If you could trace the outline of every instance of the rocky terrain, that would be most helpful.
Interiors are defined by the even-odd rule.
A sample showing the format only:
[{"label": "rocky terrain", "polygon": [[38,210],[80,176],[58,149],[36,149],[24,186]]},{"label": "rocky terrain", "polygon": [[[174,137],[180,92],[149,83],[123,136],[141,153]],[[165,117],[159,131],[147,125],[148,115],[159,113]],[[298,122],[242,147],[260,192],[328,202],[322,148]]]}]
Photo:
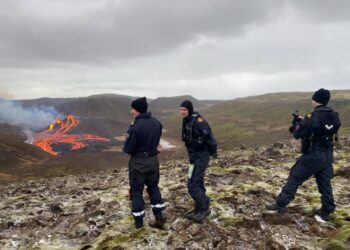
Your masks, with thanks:
[{"label": "rocky terrain", "polygon": [[94,249],[98,250],[119,249],[276,249],[350,249],[350,138],[344,138],[335,153],[335,178],[333,179],[334,191],[338,207],[330,223],[321,223],[316,221],[311,212],[313,207],[318,207],[320,200],[315,181],[311,179],[300,189],[296,199],[285,214],[271,214],[264,212],[264,205],[273,200],[286,180],[289,171],[295,161],[299,146],[297,142],[279,143],[254,149],[250,149],[243,145],[235,150],[220,152],[220,159],[211,161],[206,180],[208,194],[212,201],[212,212],[208,220],[201,224],[195,224],[183,218],[183,214],[191,208],[193,204],[187,192],[186,184],[187,172],[187,160],[176,160],[164,162],[161,167],[161,188],[167,207],[167,223],[164,231],[152,228],[153,218],[146,193],[147,212],[145,227],[140,230],[134,229],[128,197],[128,181],[126,168],[121,168],[48,179],[34,179],[19,183],[0,185],[0,249]]}]

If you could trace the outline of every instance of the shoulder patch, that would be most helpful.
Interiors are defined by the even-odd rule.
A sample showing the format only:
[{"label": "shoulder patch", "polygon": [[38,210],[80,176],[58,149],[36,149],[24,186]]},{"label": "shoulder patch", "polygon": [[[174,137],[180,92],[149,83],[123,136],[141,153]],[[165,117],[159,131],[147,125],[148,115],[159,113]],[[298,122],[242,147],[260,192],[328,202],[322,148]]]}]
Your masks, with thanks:
[{"label": "shoulder patch", "polygon": [[312,117],[312,113],[309,113],[305,116],[309,119]]},{"label": "shoulder patch", "polygon": [[204,119],[200,117],[196,120],[200,123],[204,122]]},{"label": "shoulder patch", "polygon": [[135,123],[135,121],[132,121],[130,125],[133,126]]}]

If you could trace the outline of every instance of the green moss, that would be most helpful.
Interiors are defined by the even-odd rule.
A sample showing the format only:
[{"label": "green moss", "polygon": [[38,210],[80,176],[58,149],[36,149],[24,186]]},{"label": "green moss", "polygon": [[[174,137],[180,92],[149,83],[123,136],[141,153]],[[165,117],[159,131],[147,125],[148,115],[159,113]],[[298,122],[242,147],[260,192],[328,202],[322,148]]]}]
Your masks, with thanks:
[{"label": "green moss", "polygon": [[216,166],[212,166],[210,167],[208,172],[211,174],[216,174],[214,175],[222,176],[226,174],[230,173],[227,169],[227,168],[224,169],[220,167]]},{"label": "green moss", "polygon": [[127,245],[126,243],[140,239],[141,239],[144,234],[145,230],[146,229],[141,229],[143,230],[137,230],[136,232],[132,233],[129,235],[121,234],[116,236],[110,237],[108,237],[97,246],[96,250],[109,249],[111,249],[117,246],[123,246]]},{"label": "green moss", "polygon": [[324,247],[325,250],[346,250],[350,248],[347,247],[341,242],[337,240],[330,240],[329,243],[328,241]]},{"label": "green moss", "polygon": [[337,250],[350,249],[350,225],[346,225],[338,229],[337,233],[331,237],[320,241],[320,245],[323,246],[323,249],[328,250]]},{"label": "green moss", "polygon": [[332,215],[332,219],[337,227],[339,228],[348,225],[350,225],[350,213],[349,209],[338,209],[340,210],[336,210],[334,214]]},{"label": "green moss", "polygon": [[254,186],[249,184],[244,183],[240,183],[242,184],[239,184],[238,188],[243,192],[247,192],[251,190],[252,189],[254,189]]},{"label": "green moss", "polygon": [[243,219],[239,217],[235,217],[231,216],[229,217],[223,217],[218,219],[219,223],[223,225],[224,228],[232,227],[236,225],[238,223],[243,221]]},{"label": "green moss", "polygon": [[350,225],[346,225],[348,226],[343,226],[343,227],[339,229],[339,233],[337,234],[336,238],[346,243],[350,243]]},{"label": "green moss", "polygon": [[309,202],[310,206],[315,207],[319,206],[319,205],[321,201],[321,199],[319,195],[317,196],[308,196],[307,195],[306,200]]}]

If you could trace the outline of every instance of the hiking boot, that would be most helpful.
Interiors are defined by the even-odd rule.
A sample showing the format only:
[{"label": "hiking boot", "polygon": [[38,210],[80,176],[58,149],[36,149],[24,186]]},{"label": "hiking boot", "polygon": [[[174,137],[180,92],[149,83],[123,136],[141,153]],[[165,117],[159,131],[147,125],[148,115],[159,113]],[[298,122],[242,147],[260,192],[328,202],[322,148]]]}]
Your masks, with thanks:
[{"label": "hiking boot", "polygon": [[330,221],[330,213],[326,212],[321,208],[319,209],[313,209],[313,213],[315,216],[319,216],[323,221]]},{"label": "hiking boot", "polygon": [[164,229],[164,226],[166,222],[166,216],[165,218],[162,214],[160,215],[156,215],[155,218],[156,219],[155,222],[154,227],[158,228],[159,229]]},{"label": "hiking boot", "polygon": [[142,217],[140,218],[135,218],[135,227],[136,229],[140,229],[143,228],[143,218]]},{"label": "hiking boot", "polygon": [[193,217],[193,221],[198,222],[196,223],[201,223],[204,219],[210,215],[211,213],[210,209],[207,209],[209,210],[197,212]]},{"label": "hiking boot", "polygon": [[196,214],[197,213],[195,209],[194,209],[192,210],[191,210],[186,213],[185,214],[184,216],[186,219],[193,220],[193,218]]},{"label": "hiking boot", "polygon": [[276,204],[278,203],[273,203],[266,205],[266,209],[270,211],[274,211],[280,213],[284,213],[286,210],[286,208],[280,207]]}]

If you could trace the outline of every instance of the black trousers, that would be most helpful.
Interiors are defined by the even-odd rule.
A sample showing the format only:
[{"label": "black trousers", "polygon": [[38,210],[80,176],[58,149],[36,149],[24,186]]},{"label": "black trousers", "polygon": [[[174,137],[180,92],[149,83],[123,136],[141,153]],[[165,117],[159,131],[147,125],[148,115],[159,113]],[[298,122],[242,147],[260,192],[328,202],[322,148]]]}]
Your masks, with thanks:
[{"label": "black trousers", "polygon": [[322,149],[320,148],[312,150],[306,154],[302,155],[300,159],[296,163],[291,170],[287,183],[283,188],[276,201],[277,205],[282,208],[286,207],[294,198],[296,193],[298,189],[305,181],[314,176],[316,180],[320,194],[321,194],[322,206],[323,211],[330,213],[334,212],[335,206],[332,188],[331,184],[331,180],[333,176],[333,149]]},{"label": "black trousers", "polygon": [[155,156],[150,158],[142,158],[132,157],[129,162],[129,179],[131,195],[132,205],[132,213],[135,218],[140,218],[144,217],[145,213],[145,203],[143,197],[144,187],[147,186],[147,191],[149,195],[154,215],[160,215],[165,208],[165,206],[158,186],[160,174],[159,173],[159,163],[158,158],[159,157]]},{"label": "black trousers", "polygon": [[188,191],[190,195],[195,202],[195,209],[197,212],[204,211],[208,210],[210,205],[210,200],[206,195],[206,191],[204,182],[205,172],[208,166],[210,159],[210,155],[207,150],[203,150],[203,151],[192,153],[189,152],[190,160],[190,164],[194,165],[193,171],[191,176],[189,176],[187,185],[188,187]]}]

